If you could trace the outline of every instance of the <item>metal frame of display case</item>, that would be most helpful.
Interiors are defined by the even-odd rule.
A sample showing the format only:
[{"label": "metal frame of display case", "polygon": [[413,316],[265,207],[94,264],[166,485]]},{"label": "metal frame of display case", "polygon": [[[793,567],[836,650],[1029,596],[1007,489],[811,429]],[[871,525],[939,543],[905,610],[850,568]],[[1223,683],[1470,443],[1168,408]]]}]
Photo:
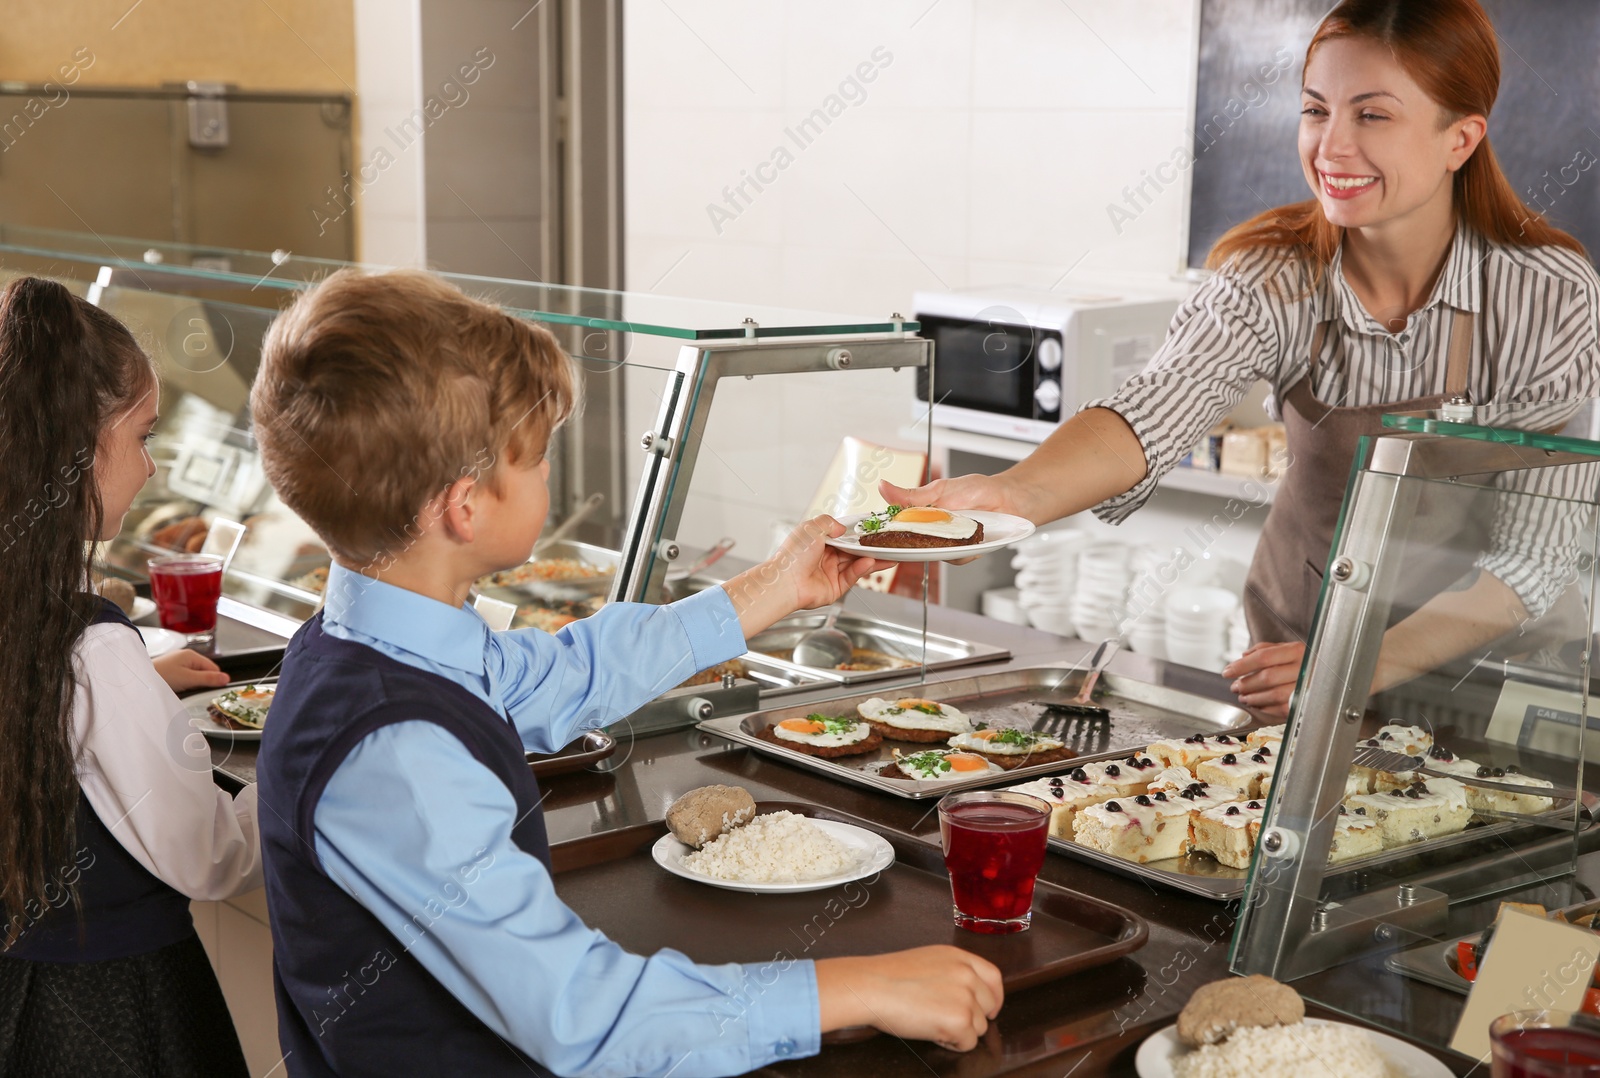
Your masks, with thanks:
[{"label": "metal frame of display case", "polygon": [[[1594,462],[1595,455],[1496,440],[1478,440],[1427,433],[1399,433],[1367,440],[1364,475],[1342,513],[1339,548],[1330,561],[1328,579],[1314,621],[1315,631],[1296,692],[1295,712],[1278,774],[1295,780],[1274,783],[1231,956],[1232,971],[1291,980],[1347,961],[1362,949],[1391,942],[1399,931],[1436,922],[1448,905],[1446,894],[1420,884],[1378,888],[1346,902],[1324,904],[1321,895],[1331,841],[1391,606],[1401,559],[1384,555],[1415,509],[1422,485],[1410,480],[1439,480]],[[1582,681],[1584,712],[1587,716],[1587,678]]]},{"label": "metal frame of display case", "polygon": [[928,366],[932,362],[933,342],[909,335],[897,320],[896,332],[882,336],[819,337],[793,340],[746,340],[738,343],[682,347],[653,428],[643,434],[640,447],[649,455],[621,551],[622,558],[612,600],[647,601],[659,594],[667,565],[680,554],[675,536],[681,520],[688,483],[693,474],[719,382],[731,377]]}]

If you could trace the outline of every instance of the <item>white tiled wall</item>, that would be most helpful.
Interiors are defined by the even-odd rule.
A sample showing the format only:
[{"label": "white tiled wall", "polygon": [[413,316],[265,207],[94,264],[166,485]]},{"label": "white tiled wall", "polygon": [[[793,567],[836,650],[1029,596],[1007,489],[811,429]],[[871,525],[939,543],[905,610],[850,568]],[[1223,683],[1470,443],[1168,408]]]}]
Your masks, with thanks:
[{"label": "white tiled wall", "polygon": [[[628,289],[874,316],[905,312],[915,291],[1011,284],[1058,290],[1170,286],[1181,260],[1185,191],[1172,185],[1118,235],[1106,207],[1185,144],[1196,24],[1196,0],[824,0],[733,4],[718,0],[628,0],[624,16],[626,273]],[[900,444],[913,391],[909,373],[855,372],[811,390],[761,378],[739,389],[741,415],[716,410],[708,440],[719,460],[702,460],[680,538],[701,545],[732,533],[745,551],[759,553],[775,517],[795,517],[811,498],[806,459],[819,477],[843,433]],[[707,209],[781,145],[794,160],[719,229]],[[810,144],[799,148],[785,135],[866,63],[874,77]],[[1134,541],[1152,541],[1174,518],[1152,510],[1122,530]],[[644,430],[653,414],[653,396],[629,416],[629,429]],[[1195,499],[1166,498],[1181,519]]]}]

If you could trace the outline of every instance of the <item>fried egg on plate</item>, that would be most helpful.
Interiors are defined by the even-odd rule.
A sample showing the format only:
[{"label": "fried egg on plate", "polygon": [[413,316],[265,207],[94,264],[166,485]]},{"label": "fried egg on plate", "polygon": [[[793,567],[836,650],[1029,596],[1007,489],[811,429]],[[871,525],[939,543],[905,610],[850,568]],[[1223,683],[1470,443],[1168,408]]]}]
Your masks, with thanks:
[{"label": "fried egg on plate", "polygon": [[902,755],[897,749],[893,753],[895,763],[908,778],[925,781],[941,781],[968,778],[978,774],[1005,771],[1000,766],[974,754],[942,750],[932,750]]},{"label": "fried egg on plate", "polygon": [[902,729],[944,731],[954,734],[967,733],[971,728],[970,722],[960,710],[951,705],[922,698],[905,698],[893,701],[873,697],[859,704],[857,710],[862,718]]},{"label": "fried egg on plate", "polygon": [[994,755],[1023,755],[1031,753],[1052,751],[1063,747],[1063,742],[1037,733],[1010,729],[984,729],[952,737],[948,742],[950,748]]},{"label": "fried egg on plate", "polygon": [[839,719],[820,716],[782,720],[772,728],[773,735],[779,740],[821,747],[837,747],[853,744],[865,740],[874,733],[868,724],[850,719]]},{"label": "fried egg on plate", "polygon": [[941,509],[928,507],[907,507],[884,523],[881,530],[887,532],[909,532],[949,540],[961,540],[973,537],[979,525],[975,519]]}]

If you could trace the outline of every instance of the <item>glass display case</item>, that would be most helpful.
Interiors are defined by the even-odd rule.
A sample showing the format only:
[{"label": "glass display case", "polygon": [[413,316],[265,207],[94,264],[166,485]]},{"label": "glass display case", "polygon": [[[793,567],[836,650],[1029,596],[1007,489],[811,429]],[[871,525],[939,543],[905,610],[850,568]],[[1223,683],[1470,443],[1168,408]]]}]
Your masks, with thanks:
[{"label": "glass display case", "polygon": [[1393,432],[1361,444],[1321,586],[1319,602],[1233,940],[1231,968],[1290,981],[1311,1001],[1441,1047],[1449,1043],[1489,928],[1504,900],[1530,903],[1577,918],[1600,909],[1582,855],[1597,843],[1587,758],[1600,755],[1600,739],[1589,736],[1600,443],[1554,433],[1585,401],[1394,414],[1384,419]]},{"label": "glass display case", "polygon": [[[886,402],[883,415],[903,416],[916,371],[932,363],[932,345],[899,315],[877,319],[446,274],[459,288],[551,328],[579,366],[583,405],[552,443],[551,516],[546,529],[562,533],[528,565],[483,581],[482,592],[516,606],[514,625],[553,629],[612,600],[661,602],[694,588],[684,571],[728,536],[748,562],[766,557],[779,523],[801,520],[825,482],[849,489],[837,508],[877,508],[875,482],[858,467],[843,475],[829,469],[844,436],[861,433],[831,405],[843,395]],[[241,520],[249,529],[227,573],[225,593],[235,617],[288,632],[316,610],[330,557],[313,532],[280,502],[264,478],[250,430],[247,399],[271,318],[300,290],[348,264],[324,259],[0,226],[0,277],[31,273],[54,276],[128,324],[158,364],[163,384],[162,416],[153,449],[159,467],[107,554],[108,568],[141,583],[149,556],[175,548],[197,549],[214,518]],[[909,436],[888,419],[875,440],[926,462],[931,434],[926,424]],[[806,674],[778,663],[754,672],[763,687],[776,690]],[[927,646],[896,639],[895,668],[923,665]]]}]

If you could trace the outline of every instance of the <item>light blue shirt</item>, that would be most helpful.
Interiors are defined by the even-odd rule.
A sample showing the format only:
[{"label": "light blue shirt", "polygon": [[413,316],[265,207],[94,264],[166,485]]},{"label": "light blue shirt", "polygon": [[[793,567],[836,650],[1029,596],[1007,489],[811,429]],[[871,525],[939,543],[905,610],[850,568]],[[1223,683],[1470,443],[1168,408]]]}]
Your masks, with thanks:
[{"label": "light blue shirt", "polygon": [[[807,960],[744,965],[699,966],[672,949],[647,957],[630,954],[582,921],[561,901],[545,865],[512,843],[516,806],[508,789],[453,736],[429,721],[407,721],[383,727],[362,739],[333,774],[314,811],[315,847],[329,876],[381,921],[435,978],[492,1030],[559,1075],[727,1075],[818,1052],[821,1020],[813,962]],[[746,651],[733,603],[719,587],[667,606],[615,603],[553,635],[533,629],[494,633],[477,614],[334,566],[327,583],[323,630],[459,684],[510,718],[530,751],[554,752],[582,731],[614,722],[693,673]]]}]

